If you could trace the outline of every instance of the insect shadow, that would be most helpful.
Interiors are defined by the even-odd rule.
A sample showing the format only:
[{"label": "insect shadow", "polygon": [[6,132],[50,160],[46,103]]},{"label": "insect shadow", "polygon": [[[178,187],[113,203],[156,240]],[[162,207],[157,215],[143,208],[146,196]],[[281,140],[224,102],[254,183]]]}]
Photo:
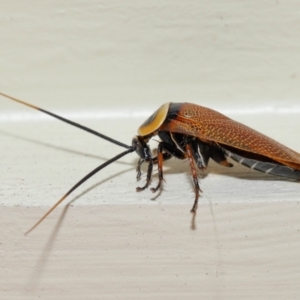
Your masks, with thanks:
[{"label": "insect shadow", "polygon": [[45,269],[50,256],[55,244],[58,235],[65,218],[68,210],[76,200],[80,199],[83,196],[87,194],[94,189],[117,176],[127,172],[132,169],[131,168],[119,172],[104,179],[91,186],[83,191],[68,202],[64,207],[58,218],[54,227],[44,247],[38,260],[37,261],[32,274],[28,281],[27,285],[30,290],[34,290],[37,287],[40,280]]}]

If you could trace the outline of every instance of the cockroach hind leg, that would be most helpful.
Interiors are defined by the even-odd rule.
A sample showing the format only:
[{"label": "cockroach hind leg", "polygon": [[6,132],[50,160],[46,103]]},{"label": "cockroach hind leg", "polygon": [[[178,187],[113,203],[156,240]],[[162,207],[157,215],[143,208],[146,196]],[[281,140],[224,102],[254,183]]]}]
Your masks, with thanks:
[{"label": "cockroach hind leg", "polygon": [[198,206],[198,202],[199,201],[195,202],[191,210],[190,211],[191,213],[196,214],[196,213]]},{"label": "cockroach hind leg", "polygon": [[198,204],[199,192],[201,192],[200,188],[199,190],[196,191],[196,193],[194,203],[192,208],[190,212],[194,214],[196,214],[197,208],[198,208]]},{"label": "cockroach hind leg", "polygon": [[200,196],[196,194],[196,197],[192,208],[190,212],[192,213],[191,228],[193,230],[197,229],[196,228],[196,224],[195,222],[196,216],[198,205],[198,200],[197,196]]},{"label": "cockroach hind leg", "polygon": [[196,217],[196,212],[194,212],[192,216],[191,223],[191,228],[192,230],[196,230],[196,221],[195,223]]},{"label": "cockroach hind leg", "polygon": [[198,184],[198,188],[195,189],[195,198],[193,206],[190,212],[194,214],[196,214],[196,213],[198,206],[198,201],[200,194],[202,191],[199,186]]}]

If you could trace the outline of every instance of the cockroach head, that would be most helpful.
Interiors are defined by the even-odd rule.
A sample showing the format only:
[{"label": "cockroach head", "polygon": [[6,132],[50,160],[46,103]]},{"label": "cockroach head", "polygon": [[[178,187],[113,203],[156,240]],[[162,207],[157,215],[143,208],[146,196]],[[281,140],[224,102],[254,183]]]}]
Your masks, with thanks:
[{"label": "cockroach head", "polygon": [[134,148],[139,157],[146,161],[152,160],[151,159],[152,157],[150,149],[147,143],[149,140],[149,138],[136,135],[132,140],[132,148]]}]

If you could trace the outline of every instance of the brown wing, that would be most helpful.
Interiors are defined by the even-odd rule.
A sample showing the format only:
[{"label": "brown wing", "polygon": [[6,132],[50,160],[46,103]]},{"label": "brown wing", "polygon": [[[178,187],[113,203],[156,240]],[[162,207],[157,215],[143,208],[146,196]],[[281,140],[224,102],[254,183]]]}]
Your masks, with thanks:
[{"label": "brown wing", "polygon": [[287,147],[247,126],[233,120],[211,109],[188,103],[183,103],[178,110],[172,112],[172,119],[165,122],[161,127],[161,129],[184,134],[195,136],[207,141],[211,141],[225,145],[244,151],[261,155],[298,170],[300,170],[300,154],[292,150]]}]

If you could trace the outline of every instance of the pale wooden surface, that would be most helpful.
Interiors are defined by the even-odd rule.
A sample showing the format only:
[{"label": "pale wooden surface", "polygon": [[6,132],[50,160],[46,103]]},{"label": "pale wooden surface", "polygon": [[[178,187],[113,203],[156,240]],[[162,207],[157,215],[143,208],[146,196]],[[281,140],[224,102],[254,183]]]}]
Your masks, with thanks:
[{"label": "pale wooden surface", "polygon": [[62,217],[58,211],[39,228],[29,236],[25,237],[23,233],[37,216],[45,212],[42,208],[3,207],[1,211],[6,221],[1,220],[1,258],[0,263],[1,277],[1,299],[72,299],[220,299],[297,299],[300,291],[299,225],[300,203],[276,203],[201,204],[196,220],[196,230],[191,230],[191,216],[189,212],[190,205],[127,205],[77,206],[68,209],[67,213]]}]

